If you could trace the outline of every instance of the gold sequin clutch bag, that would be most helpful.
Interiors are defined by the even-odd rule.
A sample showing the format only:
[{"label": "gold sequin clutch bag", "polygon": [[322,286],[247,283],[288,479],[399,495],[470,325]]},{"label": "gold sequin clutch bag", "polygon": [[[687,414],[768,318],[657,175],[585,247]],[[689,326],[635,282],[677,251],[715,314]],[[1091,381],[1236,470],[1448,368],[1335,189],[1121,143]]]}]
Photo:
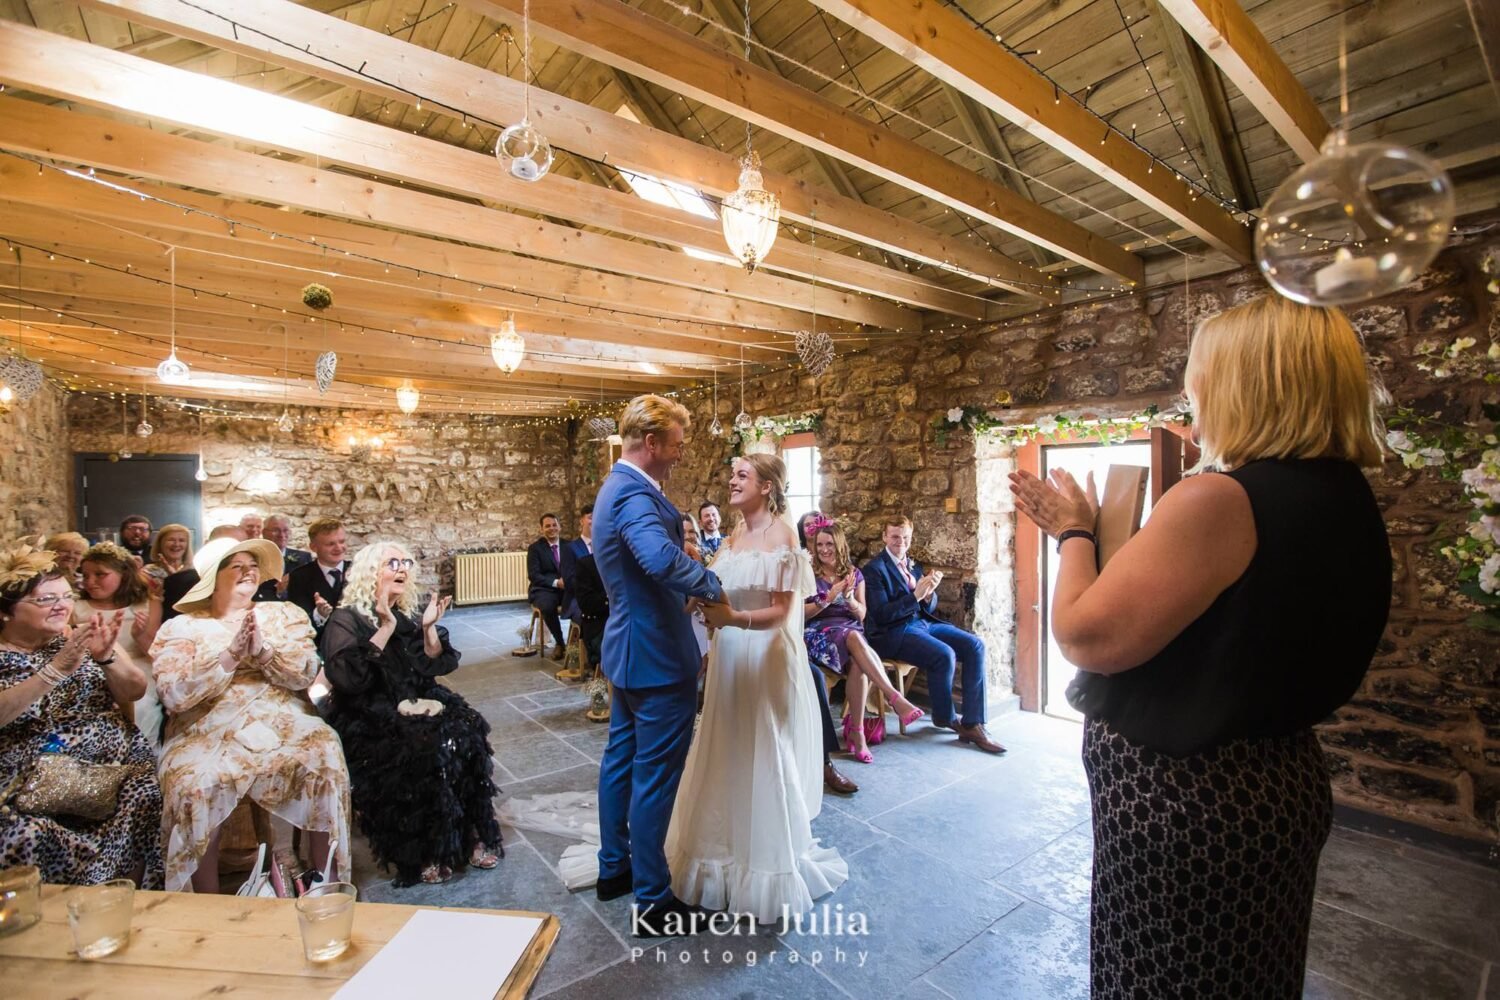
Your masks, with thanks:
[{"label": "gold sequin clutch bag", "polygon": [[80,761],[63,753],[42,753],[15,799],[16,807],[22,812],[35,815],[74,816],[93,821],[105,820],[116,812],[119,789],[129,771],[128,765],[96,764]]}]

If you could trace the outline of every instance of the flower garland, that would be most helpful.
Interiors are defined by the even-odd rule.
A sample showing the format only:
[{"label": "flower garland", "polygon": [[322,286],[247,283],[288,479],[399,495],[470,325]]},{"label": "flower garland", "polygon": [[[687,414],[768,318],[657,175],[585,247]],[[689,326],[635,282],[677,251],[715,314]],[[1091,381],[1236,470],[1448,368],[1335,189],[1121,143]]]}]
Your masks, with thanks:
[{"label": "flower garland", "polygon": [[781,438],[792,434],[818,430],[822,422],[822,414],[817,412],[807,412],[799,415],[783,417],[770,417],[764,416],[755,418],[750,426],[741,430],[735,429],[728,438],[731,445],[729,460],[742,455],[745,446],[767,436]]},{"label": "flower garland", "polygon": [[974,434],[994,437],[1011,446],[1021,446],[1036,438],[1044,438],[1056,444],[1063,436],[1096,438],[1102,444],[1120,443],[1128,440],[1137,431],[1170,423],[1191,424],[1191,415],[1182,409],[1174,407],[1164,411],[1153,404],[1137,414],[1119,417],[1102,417],[1086,415],[1078,411],[1068,411],[1041,417],[1032,422],[1019,423],[1002,415],[994,415],[982,406],[955,406],[933,420],[932,426],[939,446],[946,446],[950,432],[962,429]]}]

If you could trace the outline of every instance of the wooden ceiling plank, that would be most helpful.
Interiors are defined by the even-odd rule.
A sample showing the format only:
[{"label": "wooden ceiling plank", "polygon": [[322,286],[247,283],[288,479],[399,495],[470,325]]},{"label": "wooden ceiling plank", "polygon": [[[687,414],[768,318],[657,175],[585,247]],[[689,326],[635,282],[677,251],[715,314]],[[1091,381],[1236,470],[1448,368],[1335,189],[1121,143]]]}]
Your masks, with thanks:
[{"label": "wooden ceiling plank", "polygon": [[[1014,157],[989,111],[955,88],[943,82],[942,88],[971,144],[989,155],[989,159],[980,159],[980,170],[1010,187],[1020,195],[1030,200],[1036,200],[1025,178],[1021,176]],[[1047,253],[1033,244],[1029,249],[1039,267],[1050,263]]]}]

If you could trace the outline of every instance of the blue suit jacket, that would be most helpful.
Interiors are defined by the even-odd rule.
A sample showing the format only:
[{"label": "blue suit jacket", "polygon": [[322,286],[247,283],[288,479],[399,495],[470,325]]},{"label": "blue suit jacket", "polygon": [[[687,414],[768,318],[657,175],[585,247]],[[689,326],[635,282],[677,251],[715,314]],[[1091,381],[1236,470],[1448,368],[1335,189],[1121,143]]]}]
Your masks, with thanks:
[{"label": "blue suit jacket", "polygon": [[[902,631],[911,623],[919,619],[938,621],[934,614],[937,604],[936,591],[923,602],[918,602],[913,593],[907,586],[898,567],[887,551],[883,550],[862,568],[866,586],[867,615],[864,623],[867,635],[872,638]],[[920,579],[923,574],[922,566],[911,559],[910,571],[914,579]]]},{"label": "blue suit jacket", "polygon": [[575,592],[576,568],[578,561],[589,554],[588,544],[581,538],[576,538],[565,543],[561,548],[561,575],[565,583],[564,593],[565,597],[565,605],[562,616],[571,619],[576,618],[578,614],[578,606]]},{"label": "blue suit jacket", "polygon": [[718,601],[721,591],[718,579],[682,550],[681,515],[665,496],[634,469],[616,463],[595,498],[592,534],[595,564],[608,594],[610,610],[602,642],[602,670],[611,683],[626,690],[679,684],[695,680],[701,663],[698,647],[684,604],[688,595]]}]

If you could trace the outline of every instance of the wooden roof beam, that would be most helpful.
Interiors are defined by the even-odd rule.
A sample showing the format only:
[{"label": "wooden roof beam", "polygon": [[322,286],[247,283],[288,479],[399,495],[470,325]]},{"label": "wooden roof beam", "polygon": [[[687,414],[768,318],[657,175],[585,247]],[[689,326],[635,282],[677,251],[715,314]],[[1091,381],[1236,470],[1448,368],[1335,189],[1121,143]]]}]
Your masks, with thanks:
[{"label": "wooden roof beam", "polygon": [[1236,0],[1156,0],[1198,44],[1304,162],[1315,158],[1330,127],[1318,106]]},{"label": "wooden roof beam", "polygon": [[[986,174],[1010,187],[1023,197],[1035,201],[1035,197],[1014,158],[999,127],[990,112],[965,94],[948,84],[940,83],[959,122],[972,145],[990,157],[982,161],[981,168]],[[1033,244],[1027,247],[1039,267],[1049,264],[1051,258],[1039,247]]]}]

